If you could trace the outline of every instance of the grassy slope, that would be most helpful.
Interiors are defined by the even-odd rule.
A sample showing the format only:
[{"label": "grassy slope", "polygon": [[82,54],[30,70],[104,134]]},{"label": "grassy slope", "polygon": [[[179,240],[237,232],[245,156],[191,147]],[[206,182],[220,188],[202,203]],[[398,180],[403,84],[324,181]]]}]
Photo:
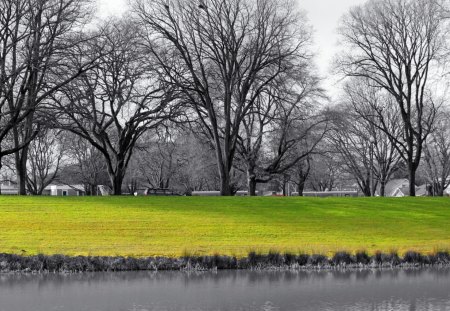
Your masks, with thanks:
[{"label": "grassy slope", "polygon": [[49,254],[61,253],[69,255],[112,255],[143,256],[154,255],[171,256],[212,254],[216,253],[241,256],[251,251],[267,252],[271,250],[330,254],[340,250],[354,251],[363,250],[374,252],[378,250],[386,252],[414,250],[426,253],[450,248],[450,199],[414,198],[395,199],[341,198],[318,199],[310,198],[234,198],[176,197],[172,198],[156,197],[151,198],[139,197],[62,198],[52,197],[0,197],[0,252],[21,254],[22,250],[26,250],[26,254],[44,253]]}]

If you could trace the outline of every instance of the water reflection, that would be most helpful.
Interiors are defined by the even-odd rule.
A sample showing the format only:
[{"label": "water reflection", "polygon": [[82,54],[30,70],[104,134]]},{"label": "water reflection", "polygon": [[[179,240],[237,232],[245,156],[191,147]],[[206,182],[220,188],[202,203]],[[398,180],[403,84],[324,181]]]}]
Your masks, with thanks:
[{"label": "water reflection", "polygon": [[197,272],[157,272],[98,273],[67,275],[55,274],[34,275],[6,274],[0,275],[0,311],[31,310],[84,310],[89,311],[156,310],[174,310],[191,311],[209,310],[226,311],[231,310],[321,310],[450,310],[450,268],[434,269],[394,270],[330,271],[264,272],[240,271]]}]

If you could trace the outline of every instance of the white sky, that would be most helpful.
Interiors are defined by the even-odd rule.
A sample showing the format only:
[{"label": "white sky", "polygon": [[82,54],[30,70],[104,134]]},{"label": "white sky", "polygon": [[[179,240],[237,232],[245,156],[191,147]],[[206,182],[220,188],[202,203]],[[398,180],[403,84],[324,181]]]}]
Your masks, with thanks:
[{"label": "white sky", "polygon": [[[367,0],[297,0],[299,8],[306,11],[309,22],[314,29],[314,39],[316,55],[316,63],[320,73],[326,79],[323,85],[329,92],[330,95],[336,95],[336,91],[334,87],[335,79],[331,79],[330,71],[333,58],[337,51],[337,41],[338,43],[337,27],[341,16],[349,10],[352,6],[364,3]],[[98,16],[103,17],[110,15],[119,15],[127,9],[127,0],[98,0]]]}]

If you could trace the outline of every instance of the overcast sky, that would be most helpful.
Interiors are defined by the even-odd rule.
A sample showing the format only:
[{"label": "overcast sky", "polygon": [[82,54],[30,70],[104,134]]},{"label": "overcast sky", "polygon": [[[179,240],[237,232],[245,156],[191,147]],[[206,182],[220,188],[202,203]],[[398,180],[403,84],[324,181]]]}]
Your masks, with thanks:
[{"label": "overcast sky", "polygon": [[[333,89],[333,80],[329,76],[329,71],[333,57],[336,52],[336,44],[338,40],[338,36],[336,30],[339,21],[342,15],[349,10],[350,7],[360,4],[367,0],[297,0],[300,8],[306,11],[310,23],[315,31],[314,36],[315,46],[314,50],[317,54],[316,63],[321,75],[329,78],[324,82],[324,87],[328,88],[332,96],[337,92]],[[113,14],[118,16],[127,9],[127,0],[98,0],[98,14],[103,17]]]}]

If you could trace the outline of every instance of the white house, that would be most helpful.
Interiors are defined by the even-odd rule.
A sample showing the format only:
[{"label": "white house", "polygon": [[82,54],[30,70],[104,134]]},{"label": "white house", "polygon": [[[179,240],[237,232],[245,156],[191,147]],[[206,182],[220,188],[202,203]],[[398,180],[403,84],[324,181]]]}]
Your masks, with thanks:
[{"label": "white house", "polygon": [[[409,194],[409,180],[407,179],[391,179],[385,186],[385,196],[388,197],[399,197],[408,196]],[[380,186],[378,186],[378,188],[376,192],[377,195],[380,195]]]},{"label": "white house", "polygon": [[[43,191],[42,195],[53,196],[81,196],[85,195],[84,186],[82,185],[49,185]],[[1,184],[0,187],[2,195],[18,195],[19,191],[17,185],[13,184]]]},{"label": "white house", "polygon": [[[220,196],[220,191],[193,191],[192,194],[192,196]],[[237,191],[235,194],[235,196],[247,196],[248,194],[248,192],[246,191]]]},{"label": "white house", "polygon": [[[388,182],[385,187],[385,196],[388,197],[403,197],[408,196],[410,195],[410,191],[409,186],[410,184],[408,179],[393,179]],[[416,185],[416,196],[427,196],[427,186],[426,184],[418,187]],[[379,190],[380,192],[379,186],[377,190],[377,195],[379,195]]]},{"label": "white house", "polygon": [[9,184],[1,184],[0,187],[2,196],[3,195],[18,195],[18,187],[15,185],[11,184],[7,183]]},{"label": "white house", "polygon": [[85,194],[84,186],[82,185],[48,185],[44,190],[43,195],[60,196],[84,196]]}]

